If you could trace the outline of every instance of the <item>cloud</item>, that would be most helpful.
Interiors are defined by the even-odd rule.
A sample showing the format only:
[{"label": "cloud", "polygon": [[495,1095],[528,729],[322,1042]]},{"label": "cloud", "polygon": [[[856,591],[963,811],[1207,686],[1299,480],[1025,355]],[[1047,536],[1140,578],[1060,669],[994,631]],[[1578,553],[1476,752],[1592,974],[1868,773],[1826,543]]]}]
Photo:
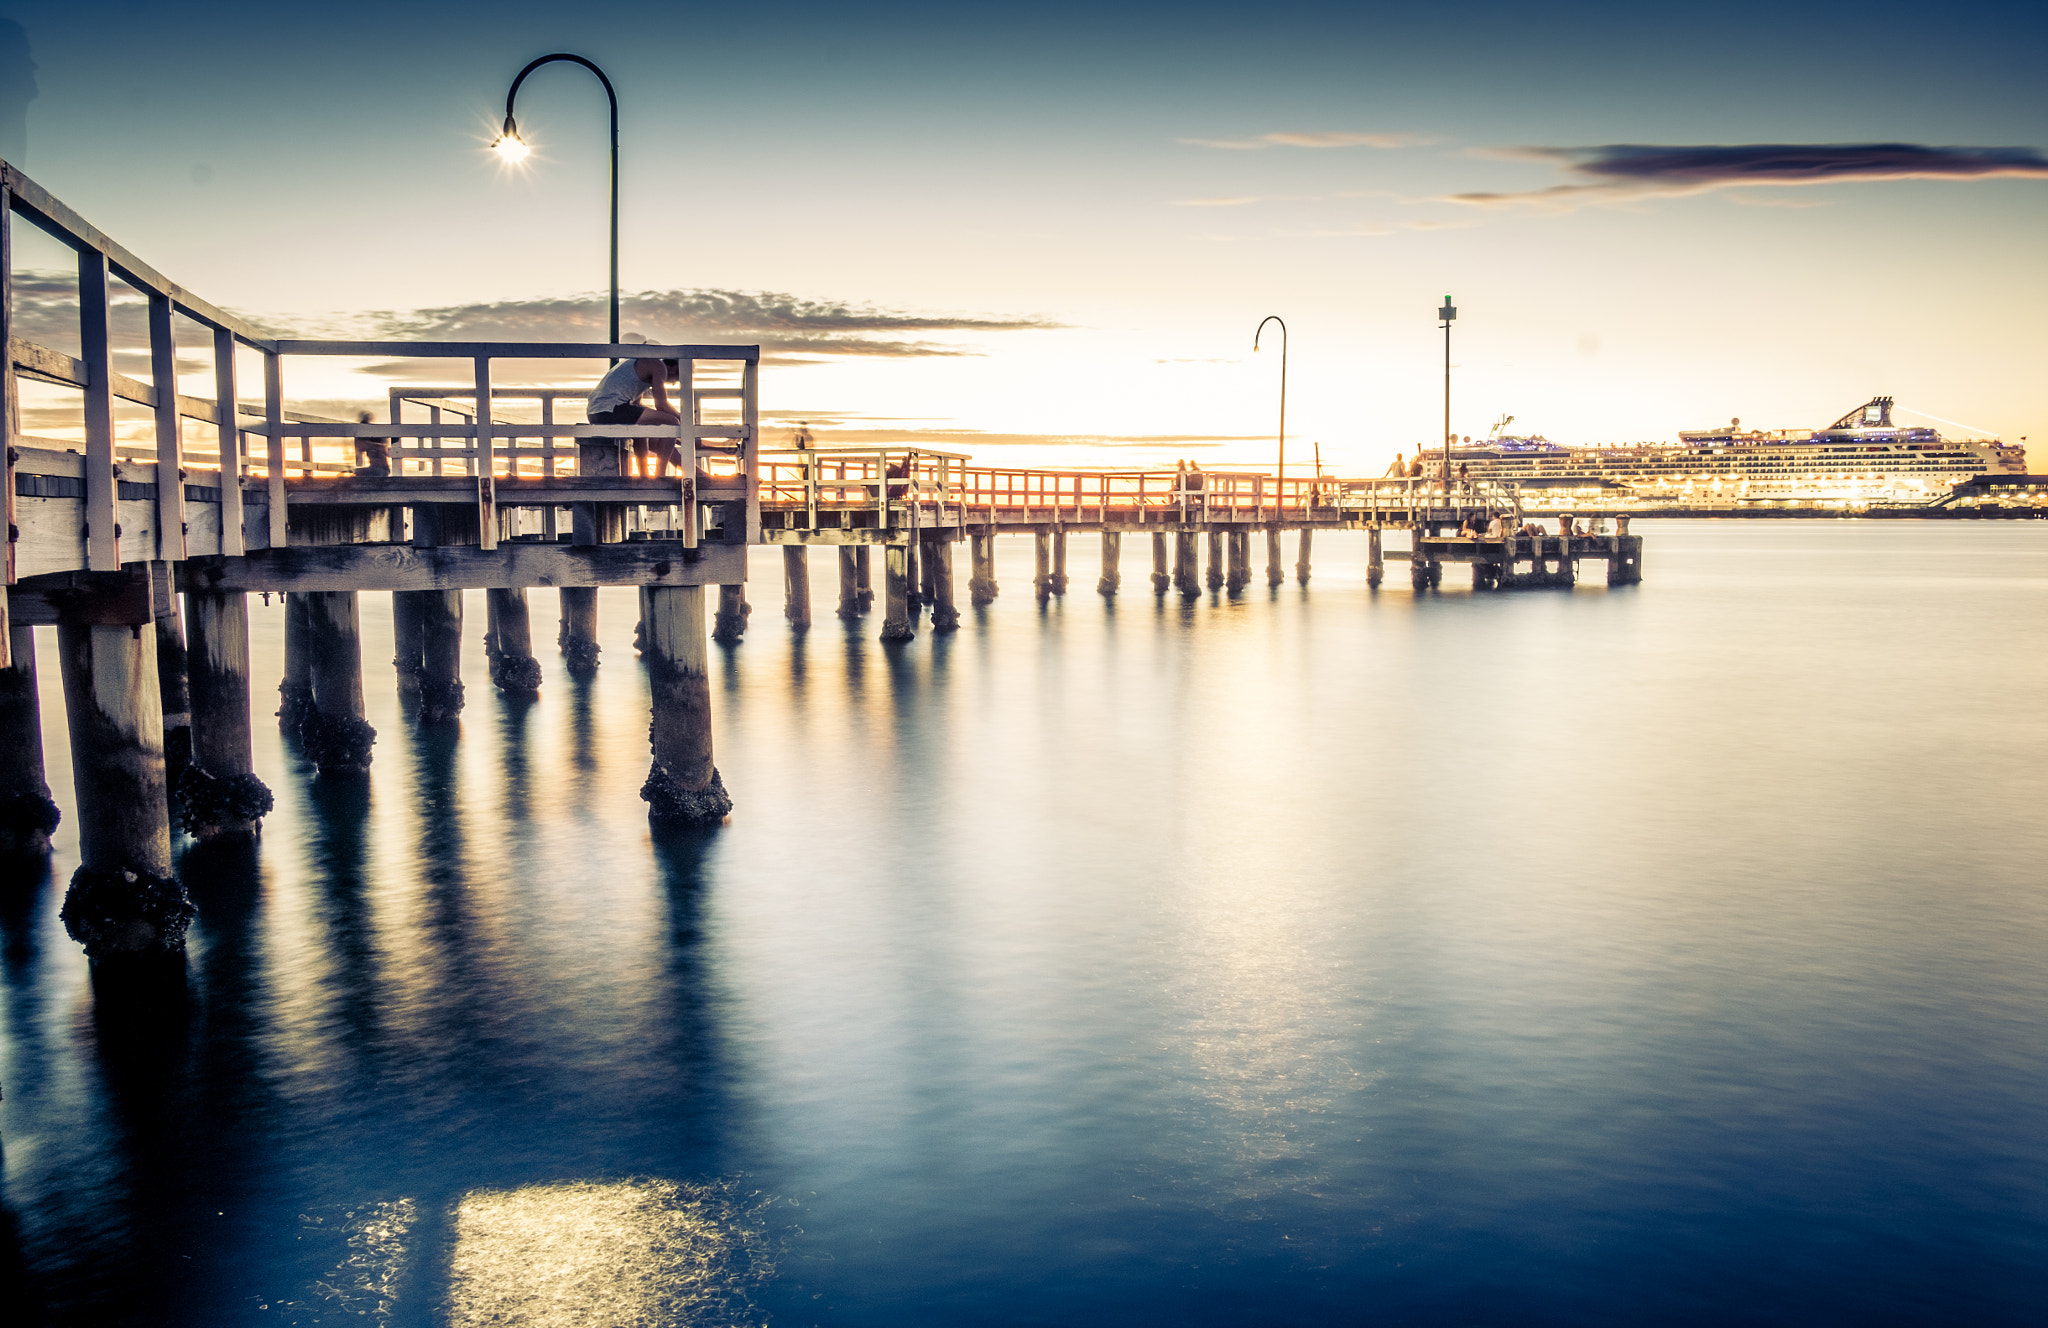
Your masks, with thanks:
[{"label": "cloud", "polygon": [[1229,150],[1259,150],[1275,146],[1314,148],[1368,147],[1390,149],[1433,143],[1432,138],[1400,133],[1370,133],[1343,131],[1300,132],[1280,131],[1244,138],[1224,139],[1182,138],[1173,141],[1187,145]]},{"label": "cloud", "polygon": [[2001,178],[2048,178],[2048,158],[2032,148],[1943,147],[1901,143],[1863,144],[1779,144],[1678,146],[1614,145],[1580,148],[1531,147],[1496,151],[1490,155],[1563,162],[1574,181],[1537,190],[1505,193],[1475,192],[1450,195],[1445,201],[1492,207],[1521,205],[1563,211],[1587,204],[1692,195],[1732,187],[1787,186],[1917,179],[1974,180]]},{"label": "cloud", "polygon": [[1259,196],[1236,196],[1172,201],[1171,205],[1179,207],[1220,207],[1239,206],[1257,203],[1265,200]]},{"label": "cloud", "polygon": [[[824,357],[911,358],[978,354],[971,349],[903,335],[907,333],[973,333],[1052,329],[1063,325],[1042,318],[1008,319],[915,314],[781,293],[699,289],[623,293],[621,303],[622,328],[661,344],[760,344],[765,354],[788,364]],[[405,311],[376,311],[348,320],[383,338],[413,340],[600,340],[606,335],[606,306],[600,295],[484,302]]]}]

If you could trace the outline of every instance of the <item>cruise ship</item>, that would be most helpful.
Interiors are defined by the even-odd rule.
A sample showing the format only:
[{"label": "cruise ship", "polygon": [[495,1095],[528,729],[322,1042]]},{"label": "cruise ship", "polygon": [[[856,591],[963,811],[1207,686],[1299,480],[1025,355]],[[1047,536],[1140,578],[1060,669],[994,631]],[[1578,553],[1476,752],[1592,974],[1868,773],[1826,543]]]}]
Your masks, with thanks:
[{"label": "cruise ship", "polygon": [[[1821,430],[1742,430],[1739,418],[1720,428],[1680,431],[1680,443],[1568,448],[1540,437],[1503,436],[1452,446],[1450,463],[1474,479],[1518,483],[1524,507],[1533,510],[1570,511],[1597,507],[1727,509],[1809,508],[1832,509],[1925,505],[1949,498],[1955,486],[1981,476],[2026,473],[2025,447],[1996,441],[1948,440],[1931,428],[1892,423],[1893,398],[1880,395]],[[1436,475],[1443,461],[1441,450],[1424,455],[1426,473]]]}]

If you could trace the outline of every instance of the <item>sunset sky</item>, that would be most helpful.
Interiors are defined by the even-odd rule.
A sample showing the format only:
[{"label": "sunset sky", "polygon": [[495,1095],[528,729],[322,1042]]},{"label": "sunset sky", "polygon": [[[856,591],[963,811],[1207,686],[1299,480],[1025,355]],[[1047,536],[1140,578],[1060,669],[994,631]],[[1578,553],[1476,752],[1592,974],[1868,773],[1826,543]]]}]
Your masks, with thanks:
[{"label": "sunset sky", "polygon": [[[997,12],[953,5],[571,6],[494,4],[0,6],[37,67],[24,118],[19,54],[7,62],[0,152],[176,281],[281,331],[603,339],[604,96],[586,72],[557,65],[528,80],[519,109],[537,156],[515,174],[485,151],[512,75],[535,54],[573,50],[606,67],[622,97],[625,328],[657,340],[763,341],[771,423],[811,419],[828,441],[920,436],[994,460],[1093,465],[1270,463],[1280,357],[1250,348],[1260,318],[1280,314],[1290,328],[1289,459],[1365,473],[1439,435],[1442,341],[1432,312],[1448,292],[1458,303],[1453,428],[1482,435],[1497,417],[1570,444],[1656,438],[1737,416],[1758,427],[1819,426],[1878,392],[1920,413],[2048,445],[2048,155],[2047,7],[2038,4],[1402,5],[1040,5]],[[293,387],[333,402],[382,390],[309,373]],[[17,267],[58,266],[60,253],[21,241]]]}]

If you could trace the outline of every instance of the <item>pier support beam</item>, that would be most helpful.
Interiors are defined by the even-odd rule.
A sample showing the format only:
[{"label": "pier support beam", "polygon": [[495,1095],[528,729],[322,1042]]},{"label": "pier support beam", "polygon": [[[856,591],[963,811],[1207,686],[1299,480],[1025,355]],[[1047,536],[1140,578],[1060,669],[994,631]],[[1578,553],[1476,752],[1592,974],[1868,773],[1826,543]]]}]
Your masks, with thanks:
[{"label": "pier support beam", "polygon": [[90,626],[59,621],[58,636],[71,746],[82,863],[71,881],[61,915],[67,930],[95,963],[129,963],[180,953],[194,909],[171,873],[170,842],[154,632],[126,626]]},{"label": "pier support beam", "polygon": [[1173,581],[1174,589],[1185,598],[1197,598],[1201,592],[1198,563],[1197,536],[1193,531],[1182,531],[1175,534]]},{"label": "pier support beam", "polygon": [[1163,595],[1172,587],[1168,561],[1167,537],[1164,533],[1156,532],[1151,535],[1151,554],[1152,558],[1151,581],[1153,592],[1157,595]]},{"label": "pier support beam", "polygon": [[925,573],[920,542],[913,531],[906,545],[906,576],[908,588],[908,605],[914,628],[918,614],[927,602],[928,582]]},{"label": "pier support beam", "polygon": [[1052,595],[1051,534],[1041,532],[1034,534],[1034,574],[1033,583],[1035,598],[1042,605]]},{"label": "pier support beam", "polygon": [[306,592],[306,630],[314,705],[299,731],[305,755],[322,775],[361,774],[370,766],[376,731],[366,722],[363,692],[358,599],[356,592]]},{"label": "pier support beam", "polygon": [[658,825],[698,826],[718,823],[733,807],[714,762],[703,590],[702,586],[644,588],[641,596],[644,631],[643,655],[647,664],[652,698],[651,769],[640,795],[650,804],[649,819]]},{"label": "pier support beam", "polygon": [[1101,537],[1101,571],[1097,588],[1100,595],[1113,597],[1120,587],[1120,557],[1121,533],[1105,531]]},{"label": "pier support beam", "polygon": [[871,573],[870,547],[864,544],[856,547],[856,574],[859,611],[865,613],[872,608],[874,594]]},{"label": "pier support beam", "polygon": [[1269,587],[1279,587],[1284,580],[1281,527],[1276,523],[1266,529],[1267,545],[1267,556],[1266,577]]},{"label": "pier support beam", "polygon": [[[156,615],[153,625],[157,640],[158,687],[164,727],[164,743],[167,781],[174,788],[192,759],[191,708],[187,669],[187,649],[177,596],[169,595],[163,611]],[[162,586],[172,583],[169,563],[152,563],[151,574]]]},{"label": "pier support beam", "polygon": [[423,637],[417,592],[398,592],[392,593],[392,613],[394,644],[393,663],[398,694],[402,700],[418,701],[423,660]]},{"label": "pier support beam", "polygon": [[924,553],[926,565],[929,569],[932,592],[932,630],[938,633],[952,632],[958,629],[959,615],[954,601],[953,544],[949,541],[932,541],[927,544]]},{"label": "pier support beam", "polygon": [[1226,534],[1226,549],[1227,571],[1224,588],[1231,594],[1239,594],[1249,583],[1251,574],[1249,565],[1250,559],[1249,532],[1233,530]]},{"label": "pier support beam", "polygon": [[795,631],[807,631],[812,621],[810,584],[808,571],[807,550],[803,545],[785,545],[782,551],[783,555],[785,590],[785,617]]},{"label": "pier support beam", "polygon": [[560,621],[558,642],[566,670],[571,676],[586,677],[594,674],[598,667],[601,648],[597,641],[597,587],[563,587],[559,592]]},{"label": "pier support beam", "polygon": [[858,573],[857,551],[852,545],[841,545],[836,553],[839,577],[839,596],[837,615],[841,620],[852,621],[858,618],[862,611]]},{"label": "pier support beam", "polygon": [[915,630],[909,600],[909,551],[904,544],[891,544],[884,548],[884,620],[880,639],[884,641],[905,641],[914,638]]},{"label": "pier support beam", "polygon": [[245,593],[192,590],[185,595],[188,643],[191,761],[175,783],[181,819],[185,832],[201,840],[254,834],[274,803],[271,790],[255,775],[251,726],[250,658],[247,597]]},{"label": "pier support beam", "polygon": [[486,651],[493,683],[504,692],[527,695],[537,694],[543,681],[542,667],[533,654],[529,605],[524,588],[492,588],[487,591]]},{"label": "pier support beam", "polygon": [[1382,584],[1384,573],[1382,542],[1382,531],[1376,526],[1367,531],[1368,539],[1367,582],[1369,588],[1376,589]]},{"label": "pier support beam", "polygon": [[970,583],[970,598],[973,605],[980,607],[991,602],[1000,594],[993,561],[994,534],[991,530],[988,534],[970,535],[971,572]]},{"label": "pier support beam", "polygon": [[313,709],[310,649],[308,633],[308,592],[290,592],[283,595],[285,620],[285,673],[279,686],[280,708],[276,713],[282,730],[288,734],[297,735]]},{"label": "pier support beam", "polygon": [[746,602],[743,584],[720,585],[715,627],[711,638],[722,643],[737,643],[743,638],[751,605]]},{"label": "pier support beam", "polygon": [[1067,570],[1067,535],[1063,529],[1055,531],[1052,536],[1051,592],[1057,596],[1063,596],[1068,588],[1069,582]]},{"label": "pier support beam", "polygon": [[416,596],[421,627],[422,657],[418,719],[421,724],[438,724],[456,720],[465,705],[460,663],[464,607],[462,591],[422,591],[401,593]]},{"label": "pier support beam", "polygon": [[1212,529],[1207,532],[1207,558],[1206,587],[1211,591],[1222,589],[1227,581],[1224,550],[1226,535],[1221,531]]},{"label": "pier support beam", "polygon": [[50,837],[62,817],[46,783],[40,719],[40,706],[33,627],[16,625],[9,628],[10,663],[0,670],[0,855],[23,856],[48,852]]},{"label": "pier support beam", "polygon": [[1298,536],[1297,560],[1295,566],[1297,583],[1304,586],[1309,583],[1311,575],[1311,555],[1313,528],[1304,526]]}]

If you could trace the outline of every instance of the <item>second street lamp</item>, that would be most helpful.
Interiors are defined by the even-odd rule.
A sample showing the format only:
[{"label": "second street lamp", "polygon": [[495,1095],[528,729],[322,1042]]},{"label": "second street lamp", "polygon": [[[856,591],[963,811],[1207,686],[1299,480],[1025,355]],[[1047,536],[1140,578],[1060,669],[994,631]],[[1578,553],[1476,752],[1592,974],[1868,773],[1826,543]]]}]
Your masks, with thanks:
[{"label": "second street lamp", "polygon": [[1450,427],[1451,377],[1451,337],[1452,323],[1457,319],[1457,311],[1448,293],[1442,307],[1436,311],[1442,323],[1445,337],[1444,382],[1444,435],[1442,473],[1442,483],[1447,509],[1451,501],[1451,436]]},{"label": "second street lamp", "polygon": [[511,163],[523,162],[531,148],[519,134],[514,116],[514,103],[520,87],[527,77],[538,68],[552,62],[570,62],[589,69],[602,84],[610,104],[610,162],[609,177],[610,239],[609,249],[610,263],[609,343],[616,346],[620,341],[619,238],[618,103],[612,83],[598,66],[584,57],[566,53],[554,53],[532,60],[514,79],[507,94],[505,118],[500,136],[491,147],[504,160]]},{"label": "second street lamp", "polygon": [[1267,316],[1255,329],[1254,352],[1258,353],[1260,337],[1267,323],[1277,323],[1281,329],[1282,345],[1279,403],[1278,449],[1276,483],[1276,512],[1284,517],[1285,493],[1284,487],[1285,437],[1285,408],[1288,338],[1286,325],[1279,316]]}]

